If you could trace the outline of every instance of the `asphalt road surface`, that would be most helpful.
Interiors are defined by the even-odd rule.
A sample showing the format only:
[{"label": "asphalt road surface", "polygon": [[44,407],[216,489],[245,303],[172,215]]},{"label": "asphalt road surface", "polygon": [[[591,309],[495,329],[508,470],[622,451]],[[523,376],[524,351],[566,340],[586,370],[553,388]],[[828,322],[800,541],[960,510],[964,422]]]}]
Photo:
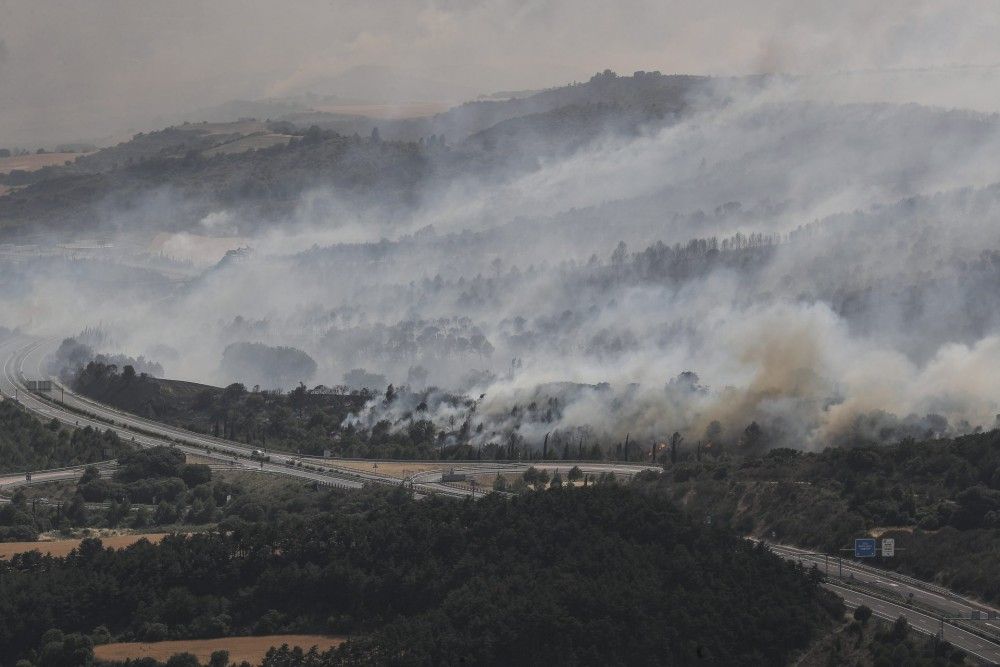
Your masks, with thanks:
[{"label": "asphalt road surface", "polygon": [[[176,437],[178,429],[173,429],[93,403],[85,403],[72,392],[65,392],[65,405],[88,411],[99,419],[83,415],[45,400],[26,390],[22,378],[41,379],[49,377],[43,370],[44,357],[39,351],[45,342],[16,337],[0,342],[0,393],[8,399],[15,397],[21,405],[46,420],[54,418],[66,425],[82,428],[88,426],[101,430],[112,429],[124,440],[134,442],[140,446],[174,445],[187,454],[207,457],[222,462],[228,462],[247,469],[286,475],[344,488],[360,488],[364,482],[333,474],[306,470],[266,462],[262,464],[249,459],[252,449],[223,442],[223,447],[194,434],[186,437]],[[222,448],[223,452],[207,451],[206,447]],[[136,428],[147,432],[136,432]]]},{"label": "asphalt road surface", "polygon": [[[261,463],[250,459],[253,449],[235,442],[196,433],[133,415],[80,396],[57,384],[52,395],[66,406],[39,397],[25,389],[24,379],[51,379],[46,369],[46,359],[58,344],[58,340],[12,336],[0,342],[0,396],[8,400],[15,397],[26,408],[44,419],[55,419],[68,426],[115,430],[123,440],[145,447],[168,444],[190,454],[209,458],[242,469],[282,475],[344,488],[361,488],[364,483],[409,484],[419,494],[433,493],[454,496],[468,496],[477,492],[467,485],[458,486],[443,482],[441,470],[418,473],[403,480],[382,474],[337,467],[336,461],[310,459],[310,464],[326,466],[322,472],[270,462]],[[930,584],[897,577],[848,561],[842,563],[844,580],[837,578],[841,571],[834,558],[786,546],[770,545],[782,557],[818,566],[831,575],[825,585],[843,598],[849,607],[865,604],[881,617],[891,620],[904,615],[915,630],[934,635],[941,630],[941,614],[968,614],[973,611],[986,611],[990,608]],[[473,474],[518,473],[533,465],[540,469],[565,473],[576,464],[587,474],[609,473],[630,476],[657,466],[592,462],[455,462],[455,472]],[[977,634],[949,622],[944,625],[945,639],[989,664],[1000,664],[1000,623],[990,621],[976,623]],[[83,467],[33,472],[33,482],[73,479],[82,474]],[[0,476],[0,486],[24,484],[24,474]],[[267,452],[282,460],[296,456],[289,453]],[[875,593],[855,590],[857,584],[877,589]],[[996,633],[998,639],[980,636]]]},{"label": "asphalt road surface", "polygon": [[[346,488],[360,488],[365,482],[392,485],[409,484],[417,494],[430,493],[460,497],[482,494],[483,490],[441,482],[441,472],[411,477],[404,480],[372,471],[365,471],[337,465],[336,460],[301,457],[303,463],[324,468],[320,473],[282,463],[291,458],[301,458],[293,453],[267,450],[273,461],[262,464],[251,459],[254,447],[168,425],[116,409],[75,393],[50,376],[46,361],[58,347],[59,338],[42,339],[13,336],[0,342],[0,394],[16,398],[27,408],[45,419],[55,418],[66,425],[114,430],[124,439],[142,446],[172,444],[187,453],[236,464],[248,469],[294,477]],[[525,471],[530,465],[564,473],[577,464],[586,472],[596,474],[605,472],[629,476],[648,468],[659,470],[659,467],[630,464],[576,462],[455,462],[457,471],[472,473],[495,471],[514,473]],[[53,400],[46,400],[26,390],[23,381],[53,379],[55,388],[51,393]]]},{"label": "asphalt road surface", "polygon": [[[881,617],[892,621],[903,615],[912,627],[926,634],[935,635],[942,631],[946,640],[989,664],[1000,664],[1000,622],[994,620],[958,620],[950,617],[961,616],[969,619],[973,612],[996,614],[1000,610],[962,596],[936,585],[862,564],[849,558],[839,558],[784,545],[768,544],[772,551],[786,559],[800,562],[808,568],[815,564],[827,577],[825,586],[843,598],[850,610],[864,603]],[[949,619],[942,624],[942,617]]]}]

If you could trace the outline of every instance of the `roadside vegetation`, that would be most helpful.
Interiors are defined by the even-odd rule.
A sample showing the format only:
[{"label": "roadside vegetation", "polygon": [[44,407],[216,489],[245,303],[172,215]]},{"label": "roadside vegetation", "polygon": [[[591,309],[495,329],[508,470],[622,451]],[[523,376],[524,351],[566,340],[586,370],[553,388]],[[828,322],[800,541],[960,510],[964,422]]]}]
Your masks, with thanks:
[{"label": "roadside vegetation", "polygon": [[816,454],[781,448],[743,459],[729,454],[719,457],[683,452],[664,475],[641,476],[643,485],[669,496],[692,514],[747,534],[836,554],[853,543],[854,538],[873,533],[896,538],[896,557],[871,564],[894,569],[993,602],[1000,601],[1000,562],[996,560],[1000,538],[1000,430],[952,438],[921,441],[908,439],[894,445],[827,449]]},{"label": "roadside vegetation", "polygon": [[810,650],[796,663],[800,667],[855,667],[908,665],[951,666],[973,664],[962,650],[956,648],[948,642],[929,637],[911,629],[905,618],[888,621],[873,616],[872,610],[863,605],[851,611],[844,623],[812,646]]},{"label": "roadside vegetation", "polygon": [[4,400],[0,402],[0,473],[13,473],[80,465],[112,459],[131,448],[112,431],[101,432],[92,428],[68,429],[62,427],[56,420],[44,424],[12,401]]},{"label": "roadside vegetation", "polygon": [[56,532],[64,536],[84,534],[90,529],[105,529],[115,531],[144,531],[203,530],[228,521],[261,521],[280,520],[296,513],[318,511],[326,494],[315,484],[237,471],[214,472],[207,464],[186,463],[184,454],[173,448],[163,446],[124,452],[118,459],[119,466],[109,475],[103,475],[97,467],[89,467],[78,480],[18,487],[9,495],[10,502],[0,506],[0,541],[34,541],[43,533]]},{"label": "roadside vegetation", "polygon": [[301,386],[288,393],[248,388],[239,382],[225,388],[161,379],[136,372],[130,365],[119,369],[116,365],[91,362],[81,368],[73,380],[74,389],[88,397],[136,414],[201,433],[208,434],[263,448],[319,455],[332,448],[340,455],[345,449],[336,446],[343,420],[352,412],[361,408],[372,396],[371,392],[335,388],[317,387],[310,390]]}]

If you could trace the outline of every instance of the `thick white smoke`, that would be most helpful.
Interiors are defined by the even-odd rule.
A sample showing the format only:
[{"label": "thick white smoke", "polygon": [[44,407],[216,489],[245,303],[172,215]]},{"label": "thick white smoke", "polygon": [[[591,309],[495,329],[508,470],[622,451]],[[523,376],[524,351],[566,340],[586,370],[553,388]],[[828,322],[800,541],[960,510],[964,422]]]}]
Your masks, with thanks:
[{"label": "thick white smoke", "polygon": [[[583,433],[589,441],[656,440],[676,431],[700,440],[715,421],[732,443],[756,420],[773,443],[805,447],[992,427],[998,411],[999,324],[992,308],[999,264],[987,251],[1000,251],[997,223],[1000,123],[996,116],[911,105],[831,103],[783,79],[770,84],[721,81],[697,113],[629,135],[611,131],[570,154],[548,154],[488,171],[433,180],[406,214],[343,199],[336,190],[311,190],[290,220],[266,230],[239,211],[218,211],[196,233],[221,225],[236,245],[247,243],[255,249],[185,281],[188,265],[173,266],[177,283],[137,280],[131,252],[118,248],[115,258],[30,260],[7,269],[17,283],[0,291],[5,324],[65,336],[93,323],[114,331],[124,353],[149,355],[153,348],[177,350],[176,359],[160,359],[168,376],[217,383],[235,381],[219,367],[223,349],[238,341],[304,349],[319,365],[311,384],[337,385],[351,369],[362,368],[397,384],[432,385],[441,390],[375,401],[351,421],[366,426],[386,418],[398,428],[425,417],[450,434],[483,444],[516,436],[536,445],[549,433]],[[172,202],[161,195],[156,205],[167,220]]]}]

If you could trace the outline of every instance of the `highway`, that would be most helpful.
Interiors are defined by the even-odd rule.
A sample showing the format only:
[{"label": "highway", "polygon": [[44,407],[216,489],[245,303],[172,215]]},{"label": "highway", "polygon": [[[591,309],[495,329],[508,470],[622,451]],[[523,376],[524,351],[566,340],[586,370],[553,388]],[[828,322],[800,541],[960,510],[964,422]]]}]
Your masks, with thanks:
[{"label": "highway", "polygon": [[[848,558],[843,559],[789,546],[767,543],[769,549],[783,558],[801,563],[808,568],[815,564],[826,577],[824,585],[844,599],[850,610],[864,603],[879,616],[888,620],[894,620],[900,616],[905,616],[912,627],[928,635],[938,635],[943,628],[946,640],[989,664],[1000,664],[1000,622],[994,620],[972,621],[970,617],[973,612],[997,614],[1000,610],[956,594],[939,586],[902,575],[862,564]],[[941,618],[961,615],[970,620],[947,620],[942,624]]]},{"label": "highway", "polygon": [[[45,361],[58,343],[53,340],[14,336],[0,341],[0,398],[13,398],[45,420],[55,419],[68,426],[110,429],[139,446],[171,445],[188,454],[208,458],[237,469],[281,475],[354,490],[368,483],[409,485],[418,496],[436,494],[457,497],[481,495],[489,489],[444,483],[441,470],[419,472],[403,479],[375,472],[338,467],[335,460],[300,457],[290,453],[267,452],[280,461],[295,457],[315,470],[272,462],[259,463],[250,458],[254,448],[239,443],[192,432],[127,413],[83,397],[60,385],[53,393],[66,407],[25,390],[24,379],[49,379]],[[824,585],[842,597],[850,608],[866,603],[878,616],[891,620],[904,615],[914,629],[932,635],[941,629],[940,615],[968,615],[974,611],[997,611],[936,586],[865,566],[845,559],[841,570],[835,558],[783,545],[769,545],[777,555],[809,565],[814,563],[829,577]],[[522,472],[530,466],[564,474],[575,465],[587,474],[611,473],[630,476],[648,469],[660,470],[658,466],[593,462],[455,462],[454,472],[475,475]],[[950,622],[945,623],[945,638],[952,643],[989,664],[1000,664],[1000,622]],[[76,479],[84,469],[80,467],[33,472],[33,482]],[[0,475],[0,487],[25,484],[23,474]]]},{"label": "highway", "polygon": [[[82,477],[87,466],[70,467],[32,472],[32,477],[30,483],[39,483],[72,480]],[[0,474],[0,489],[21,486],[29,484],[24,473]],[[94,464],[100,471],[111,470],[115,465],[115,461],[105,461]]]},{"label": "highway", "polygon": [[186,454],[195,455],[233,464],[251,470],[287,475],[342,488],[361,488],[363,482],[329,473],[306,470],[266,462],[262,464],[249,459],[252,450],[226,443],[224,447],[214,447],[194,433],[188,438],[174,437],[174,429],[148,422],[156,428],[147,428],[146,420],[136,417],[129,419],[122,413],[95,403],[85,404],[72,392],[66,392],[65,403],[79,409],[84,409],[99,419],[77,413],[45,400],[26,390],[22,381],[25,374],[25,363],[30,357],[35,365],[29,373],[35,379],[48,378],[47,373],[42,372],[44,357],[38,352],[42,342],[21,337],[14,337],[0,342],[0,393],[8,399],[16,397],[19,403],[45,420],[56,419],[65,425],[82,428],[88,426],[101,430],[112,429],[123,439],[144,447],[167,445],[175,446]]},{"label": "highway", "polygon": [[[394,485],[408,484],[418,495],[433,494],[461,497],[480,494],[486,491],[441,482],[441,472],[402,478],[338,465],[336,460],[301,457],[293,453],[267,451],[272,460],[262,464],[251,459],[255,448],[232,441],[190,431],[128,413],[79,395],[50,377],[45,360],[58,348],[59,338],[42,339],[23,336],[13,336],[0,342],[0,395],[17,398],[22,405],[46,420],[54,418],[67,425],[80,427],[89,426],[103,430],[110,428],[125,440],[144,447],[167,444],[175,446],[187,453],[241,466],[245,469],[294,477],[344,488],[360,488],[366,483]],[[659,466],[590,462],[475,462],[455,462],[456,472],[475,474],[502,472],[515,473],[525,471],[530,465],[564,473],[578,464],[584,472],[598,474],[606,472],[622,475],[632,475],[645,469],[660,470]],[[51,394],[60,402],[48,401],[26,390],[24,384],[25,379],[52,379],[56,388]],[[289,459],[301,460],[304,467],[290,466],[284,463]]]},{"label": "highway", "polygon": [[[924,634],[932,636],[939,633],[941,626],[939,619],[908,607],[858,593],[852,589],[828,582],[825,586],[842,597],[849,608],[855,608],[863,604],[869,606],[878,617],[894,622],[899,616],[904,616],[912,628]],[[946,624],[944,638],[951,643],[988,664],[995,665],[1000,664],[1000,646],[968,631]]]}]

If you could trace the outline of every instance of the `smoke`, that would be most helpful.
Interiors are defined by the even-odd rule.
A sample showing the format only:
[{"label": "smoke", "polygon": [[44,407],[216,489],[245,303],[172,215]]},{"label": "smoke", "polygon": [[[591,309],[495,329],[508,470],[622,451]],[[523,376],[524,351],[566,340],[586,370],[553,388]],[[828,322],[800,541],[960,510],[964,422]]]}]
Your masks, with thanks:
[{"label": "smoke", "polygon": [[[121,231],[114,249],[19,250],[1,270],[0,307],[6,325],[58,337],[100,323],[116,337],[114,348],[93,351],[152,357],[170,377],[221,384],[242,380],[248,364],[222,364],[226,350],[293,348],[311,362],[304,377],[287,376],[271,367],[256,374],[289,388],[300,380],[333,385],[380,377],[411,390],[375,399],[348,422],[366,429],[385,419],[396,429],[427,419],[450,440],[482,444],[597,443],[660,441],[677,431],[689,438],[739,443],[751,422],[759,426],[770,444],[807,448],[992,428],[998,412],[1000,353],[1000,232],[995,219],[1000,206],[1000,120],[994,115],[909,104],[840,103],[814,97],[814,80],[718,80],[683,114],[655,119],[628,133],[614,124],[561,154],[515,142],[483,157],[461,142],[426,156],[429,176],[413,184],[415,195],[396,205],[319,184],[304,193],[290,214],[269,217],[244,207],[219,208],[187,230],[171,215],[190,206],[179,191],[158,190],[137,209],[109,209],[108,222]],[[135,243],[137,232],[172,234],[161,244],[157,267]],[[488,161],[489,168],[457,169],[463,159]],[[201,239],[214,233],[225,239],[216,247]],[[254,251],[225,254],[246,244]],[[160,359],[153,351],[177,351]]]},{"label": "smoke", "polygon": [[[88,6],[69,1],[8,0],[0,11],[0,33],[9,54],[0,71],[8,94],[0,113],[0,137],[20,147],[117,137],[194,117],[193,110],[237,100],[335,95],[335,101],[398,104],[422,100],[459,102],[479,94],[559,85],[609,67],[625,73],[643,69],[724,75],[784,72],[822,76],[813,81],[820,94],[834,86],[837,101],[848,100],[847,90],[867,101],[912,101],[953,106],[952,98],[929,99],[935,92],[906,74],[898,84],[891,72],[929,69],[936,72],[937,88],[977,95],[977,109],[996,111],[995,69],[985,83],[978,68],[995,67],[1000,60],[995,38],[1000,20],[995,4],[986,0],[892,0],[877,4],[853,0],[832,4],[813,0],[775,0],[755,3],[752,10],[733,0],[698,3],[656,0],[630,0],[610,4],[593,0],[492,0],[474,3],[386,0],[361,4],[334,0],[304,0],[291,5],[270,0],[181,0],[150,7],[119,0]],[[890,74],[888,86],[884,76],[830,80],[827,75],[875,71]]]}]

